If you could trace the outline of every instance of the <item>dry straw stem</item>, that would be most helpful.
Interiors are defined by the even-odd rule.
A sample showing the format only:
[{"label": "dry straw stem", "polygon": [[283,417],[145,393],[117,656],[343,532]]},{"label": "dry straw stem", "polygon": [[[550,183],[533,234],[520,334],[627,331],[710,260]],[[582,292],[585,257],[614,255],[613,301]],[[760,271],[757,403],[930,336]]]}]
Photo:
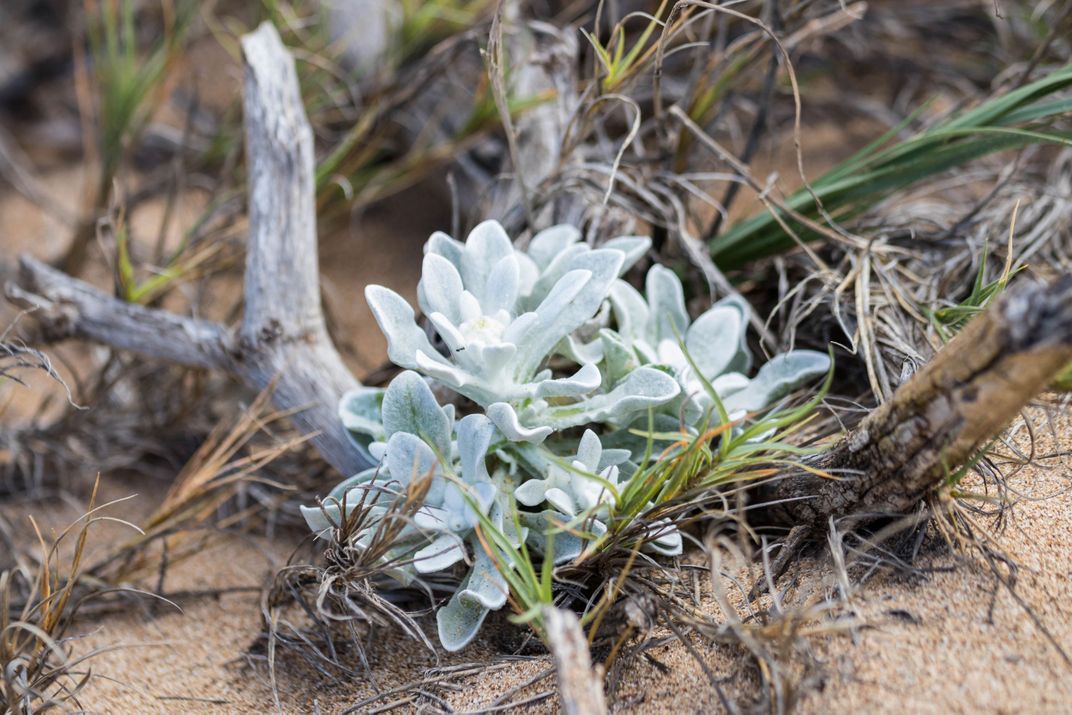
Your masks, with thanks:
[{"label": "dry straw stem", "polygon": [[[367,528],[372,517],[366,503],[378,490],[371,489],[358,499],[323,552],[324,567],[303,563],[291,563],[276,573],[272,583],[262,594],[261,609],[266,631],[269,676],[276,703],[280,702],[277,673],[277,654],[282,647],[298,654],[313,668],[330,679],[337,670],[349,677],[367,677],[375,682],[375,677],[366,652],[379,628],[396,628],[434,653],[434,647],[410,612],[381,593],[378,584],[389,570],[412,562],[412,554],[392,555],[402,531],[412,524],[414,515],[424,502],[431,480],[423,479],[411,484],[403,499],[396,500],[376,526],[369,544],[357,546],[353,537]],[[340,656],[345,646],[356,653],[364,672],[346,666]],[[309,617],[311,625],[292,622],[288,614],[293,611]]]},{"label": "dry straw stem", "polygon": [[[264,447],[249,445],[256,434],[289,415],[285,412],[269,410],[271,391],[270,385],[249,406],[233,424],[221,423],[206,439],[177,476],[162,502],[142,524],[137,535],[115,544],[88,571],[88,575],[102,583],[120,584],[151,575],[155,568],[158,579],[158,591],[162,591],[166,569],[203,547],[203,539],[192,538],[209,529],[224,530],[250,515],[243,509],[221,518],[219,511],[244,485],[257,479],[256,474],[280,456],[307,441],[306,437],[295,437]],[[157,543],[161,544],[162,554],[159,560],[149,557],[150,546]]]},{"label": "dry straw stem", "polygon": [[[21,313],[13,323],[0,334],[0,384],[9,380],[24,387],[28,386],[19,373],[30,370],[41,371],[64,388],[68,402],[76,407],[70,388],[53,366],[52,362],[48,355],[27,345],[20,340],[11,338],[11,334],[22,315]],[[0,405],[0,415],[4,412],[5,405]]]},{"label": "dry straw stem", "polygon": [[[91,673],[83,665],[95,652],[73,659],[66,635],[77,613],[85,616],[86,601],[123,593],[149,595],[145,592],[122,585],[134,579],[158,574],[160,592],[167,567],[191,554],[201,544],[188,541],[215,518],[218,509],[252,473],[303,440],[298,438],[238,456],[256,432],[286,415],[266,410],[269,392],[263,392],[233,426],[222,425],[206,441],[182,471],[162,503],[144,523],[144,528],[99,513],[111,503],[95,507],[99,481],[94,486],[87,513],[47,545],[37,531],[42,553],[35,568],[8,541],[19,566],[0,572],[0,712],[41,712],[51,709],[66,709],[89,680]],[[93,566],[85,566],[88,529],[101,520],[127,525],[137,532],[131,539],[112,541]],[[77,539],[70,560],[61,558],[60,545],[71,535]],[[159,541],[164,549],[159,560],[148,558],[149,547]],[[114,609],[115,601],[109,600],[96,605]],[[214,522],[215,528],[225,528],[228,524],[223,520]]]},{"label": "dry straw stem", "polygon": [[[977,316],[923,369],[830,450],[807,464],[814,470],[793,472],[768,485],[765,494],[781,521],[820,532],[831,517],[904,514],[912,511],[923,497],[955,479],[954,469],[970,462],[1034,398],[1048,386],[1072,359],[1072,276],[1067,275],[1046,283],[1023,282],[1008,290],[985,311]],[[833,479],[817,476],[823,472],[837,476]]]},{"label": "dry straw stem", "polygon": [[563,711],[568,715],[601,715],[607,711],[603,689],[603,680],[601,668],[593,670],[586,637],[574,612],[545,606],[543,616],[547,640],[555,661]]}]

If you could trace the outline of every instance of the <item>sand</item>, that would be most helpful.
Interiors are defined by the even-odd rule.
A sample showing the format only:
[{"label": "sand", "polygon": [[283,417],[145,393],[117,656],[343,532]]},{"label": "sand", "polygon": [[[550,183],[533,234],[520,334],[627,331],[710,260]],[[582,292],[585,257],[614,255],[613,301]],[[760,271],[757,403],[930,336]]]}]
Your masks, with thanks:
[{"label": "sand", "polygon": [[[1002,532],[988,532],[1019,566],[1016,590],[1023,606],[985,569],[931,542],[916,565],[931,572],[913,575],[884,573],[859,586],[838,616],[855,613],[856,628],[835,633],[826,627],[806,641],[817,665],[814,683],[806,688],[799,711],[813,713],[899,712],[1045,713],[1072,712],[1072,670],[1027,611],[1028,607],[1066,653],[1072,650],[1072,471],[1062,458],[1051,458],[1020,470],[1009,482],[1020,497]],[[230,536],[171,569],[165,588],[170,591],[247,587],[247,591],[179,599],[180,608],[135,608],[76,626],[87,635],[77,649],[113,648],[90,661],[95,675],[81,701],[88,711],[114,713],[260,713],[273,710],[272,689],[258,634],[261,630],[259,585],[287,558],[293,543]],[[458,655],[432,654],[394,632],[378,631],[369,652],[375,686],[367,675],[341,676],[335,682],[317,675],[298,658],[282,654],[276,671],[284,712],[341,712],[370,697],[456,668],[446,684],[426,687],[426,707],[438,698],[459,712],[484,712],[505,694],[513,701],[531,697],[535,702],[514,712],[557,712],[553,676],[513,691],[549,671],[546,656],[508,656],[509,647],[517,645],[516,629],[497,618],[475,644]],[[651,659],[637,658],[622,674],[614,709],[631,713],[696,713],[720,711],[716,694],[703,670],[679,643],[650,649]],[[747,703],[756,697],[752,666],[740,648],[696,644],[699,651],[730,694]],[[829,567],[811,558],[786,578],[798,578],[789,600],[825,590]],[[1036,448],[1040,455],[1054,454],[1072,432],[1072,411],[1063,409],[1050,427],[1040,428]],[[394,712],[420,711],[404,692],[356,708],[361,713],[395,702]],[[1020,430],[1016,442],[1024,446],[1026,430]]]}]

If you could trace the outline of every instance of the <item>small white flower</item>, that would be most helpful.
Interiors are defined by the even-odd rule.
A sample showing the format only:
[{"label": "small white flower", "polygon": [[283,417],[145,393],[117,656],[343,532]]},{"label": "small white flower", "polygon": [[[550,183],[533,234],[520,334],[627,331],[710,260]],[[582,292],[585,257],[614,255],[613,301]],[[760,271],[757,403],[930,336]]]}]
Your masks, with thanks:
[{"label": "small white flower", "polygon": [[501,310],[492,315],[482,315],[465,321],[459,327],[459,332],[466,345],[477,342],[487,345],[498,345],[502,343],[502,337],[510,320],[509,314],[505,310]]}]

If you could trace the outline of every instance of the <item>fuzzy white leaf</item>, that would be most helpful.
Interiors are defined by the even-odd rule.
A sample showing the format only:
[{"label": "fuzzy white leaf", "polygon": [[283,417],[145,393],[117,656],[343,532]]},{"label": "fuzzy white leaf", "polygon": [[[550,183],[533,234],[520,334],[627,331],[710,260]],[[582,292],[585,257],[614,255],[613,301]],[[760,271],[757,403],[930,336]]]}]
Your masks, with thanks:
[{"label": "fuzzy white leaf", "polygon": [[518,362],[515,374],[519,376],[532,375],[562,337],[571,332],[576,325],[569,327],[566,322],[559,320],[559,316],[567,314],[592,278],[592,272],[585,270],[577,270],[569,273],[557,282],[535,311],[520,316],[516,322],[524,321],[527,328],[523,333],[510,326],[503,336],[510,335],[510,340],[518,346]]},{"label": "fuzzy white leaf", "polygon": [[359,450],[370,457],[369,444],[373,441],[387,439],[383,428],[381,411],[384,389],[362,386],[346,392],[339,401],[338,414],[351,440]]},{"label": "fuzzy white leaf", "polygon": [[525,506],[533,507],[542,503],[545,498],[546,488],[546,484],[544,480],[534,479],[529,479],[520,485],[514,492],[514,496],[519,503]]},{"label": "fuzzy white leaf", "polygon": [[440,231],[436,231],[430,237],[424,247],[425,254],[433,254],[441,256],[446,259],[451,263],[460,271],[462,260],[462,254],[464,250],[464,244],[461,242]]},{"label": "fuzzy white leaf", "polygon": [[483,345],[478,343],[467,348],[467,352],[471,349],[474,363],[480,366],[480,373],[489,381],[494,382],[502,375],[510,372],[518,350],[516,345],[508,343],[493,345]]},{"label": "fuzzy white leaf", "polygon": [[334,503],[324,503],[323,505],[313,506],[301,506],[300,511],[309,529],[320,538],[326,538],[330,535],[330,531],[338,527],[342,523],[341,509],[339,505]]},{"label": "fuzzy white leaf", "polygon": [[361,494],[354,495],[350,492],[357,492],[358,488],[375,481],[378,475],[379,467],[372,467],[348,478],[339,483],[328,495],[327,499],[340,503],[346,502],[349,507],[361,502]]},{"label": "fuzzy white leaf", "polygon": [[564,356],[576,363],[583,365],[588,363],[597,364],[603,360],[603,347],[599,339],[595,339],[588,342],[578,338],[576,333],[567,336],[556,348],[555,352]]},{"label": "fuzzy white leaf", "polygon": [[737,355],[741,341],[741,337],[746,327],[739,311],[731,307],[713,307],[697,318],[684,336],[686,349],[702,375],[708,380],[712,380],[727,371]]},{"label": "fuzzy white leaf", "polygon": [[473,598],[486,608],[494,610],[502,607],[506,602],[509,588],[506,579],[499,571],[488,553],[482,548],[474,548],[474,563],[465,589],[467,597]]},{"label": "fuzzy white leaf", "polygon": [[766,407],[806,382],[826,373],[831,365],[827,354],[806,350],[797,350],[775,356],[761,367],[758,373],[750,382],[748,387],[735,393],[724,400],[725,407],[729,412],[745,411],[752,412]]},{"label": "fuzzy white leaf", "polygon": [[433,348],[424,331],[417,325],[413,309],[401,296],[387,288],[376,285],[368,285],[365,290],[366,299],[380,328],[388,341],[388,356],[393,363],[403,368],[412,369],[417,367],[416,357],[418,352],[423,352],[437,362],[446,363],[445,359]]},{"label": "fuzzy white leaf", "polygon": [[483,298],[481,304],[486,313],[491,313],[502,310],[513,313],[518,298],[520,278],[520,267],[515,256],[511,254],[498,261],[492,269],[487,281]]},{"label": "fuzzy white leaf", "polygon": [[530,241],[527,254],[541,271],[546,270],[550,264],[570,246],[576,243],[580,238],[580,232],[575,227],[568,225],[556,225],[537,233]]},{"label": "fuzzy white leaf", "polygon": [[616,332],[604,328],[600,333],[600,340],[604,357],[603,368],[606,374],[608,386],[613,386],[632,371],[638,367],[638,361],[634,352]]},{"label": "fuzzy white leaf", "polygon": [[476,385],[476,378],[465,370],[449,363],[441,362],[429,356],[423,351],[418,351],[416,358],[416,367],[424,373],[461,394],[482,404],[487,400],[487,394]]},{"label": "fuzzy white leaf", "polygon": [[710,383],[720,398],[724,400],[730,396],[738,392],[747,388],[752,383],[749,379],[740,373],[732,372],[721,374]]},{"label": "fuzzy white leaf", "polygon": [[[552,351],[562,338],[571,333],[595,315],[606,298],[623,260],[623,254],[618,251],[600,249],[590,251],[578,257],[574,264],[577,268],[563,276],[536,310],[540,318],[540,329],[529,334],[519,347],[519,358],[523,370],[534,371],[540,361]],[[588,274],[583,283],[578,280],[584,273]],[[580,283],[579,289],[573,289],[573,281]]]},{"label": "fuzzy white leaf", "polygon": [[451,441],[451,422],[448,415],[439,405],[429,386],[421,376],[411,371],[405,371],[394,378],[385,392],[382,404],[382,416],[384,431],[387,437],[392,437],[397,433],[406,433],[419,436],[428,442],[440,455],[449,456]]},{"label": "fuzzy white leaf", "polygon": [[464,587],[466,582],[436,614],[438,635],[443,648],[449,652],[457,652],[469,644],[477,634],[490,610],[468,593]]},{"label": "fuzzy white leaf", "polygon": [[577,513],[577,507],[574,498],[563,489],[558,487],[551,487],[545,491],[544,496],[547,503],[559,511],[572,517]]},{"label": "fuzzy white leaf", "polygon": [[577,396],[586,394],[598,388],[601,384],[602,376],[595,364],[589,363],[583,365],[572,377],[542,381],[537,385],[536,394],[540,397],[565,396]]},{"label": "fuzzy white leaf", "polygon": [[608,467],[613,466],[619,466],[627,462],[631,456],[630,450],[624,449],[604,448],[595,469],[601,472]]},{"label": "fuzzy white leaf", "polygon": [[465,558],[465,551],[459,538],[451,533],[441,533],[430,544],[414,553],[413,558],[413,566],[420,573],[432,573],[446,569]]},{"label": "fuzzy white leaf", "polygon": [[495,267],[503,259],[515,255],[511,240],[497,221],[484,221],[476,226],[467,237],[461,259],[461,268],[460,272],[467,290],[473,293],[483,306],[488,298],[486,289]]},{"label": "fuzzy white leaf", "polygon": [[507,327],[502,336],[503,343],[518,345],[527,334],[538,329],[540,322],[539,316],[534,312],[528,312],[517,316]]},{"label": "fuzzy white leaf", "polygon": [[619,275],[623,275],[639,261],[651,247],[651,238],[639,236],[623,236],[611,239],[601,244],[601,248],[617,250],[623,252],[624,258],[623,263],[620,269]]},{"label": "fuzzy white leaf", "polygon": [[576,259],[592,250],[587,244],[580,243],[567,246],[554,256],[548,265],[542,269],[530,295],[530,300],[538,302],[544,298],[561,278],[570,271],[577,269]]},{"label": "fuzzy white leaf", "polygon": [[461,419],[457,426],[457,435],[458,451],[462,469],[462,475],[465,482],[473,484],[490,480],[486,465],[486,456],[495,432],[495,426],[487,417],[477,414],[472,414]]},{"label": "fuzzy white leaf", "polygon": [[609,393],[598,395],[571,405],[548,408],[545,412],[547,423],[556,430],[596,422],[626,424],[635,412],[664,404],[679,394],[680,388],[676,380],[661,370],[649,367],[642,367],[633,371]]},{"label": "fuzzy white leaf", "polygon": [[612,284],[609,294],[609,299],[617,326],[617,333],[628,345],[640,340],[647,342],[653,342],[652,337],[647,334],[650,312],[644,297],[630,285],[619,279]]},{"label": "fuzzy white leaf", "polygon": [[645,550],[669,557],[680,555],[683,551],[683,540],[681,534],[668,519],[662,519],[654,522],[647,528],[647,537],[652,540],[645,542]]},{"label": "fuzzy white leaf", "polygon": [[597,472],[602,452],[602,445],[596,433],[590,429],[586,429],[582,435],[578,447],[576,458],[586,470],[593,472]]},{"label": "fuzzy white leaf", "polygon": [[459,351],[464,350],[467,346],[467,342],[465,337],[456,326],[456,322],[451,320],[448,316],[437,311],[426,314],[436,331],[451,352],[456,356]]},{"label": "fuzzy white leaf", "polygon": [[388,442],[385,460],[388,469],[392,477],[406,486],[414,481],[434,475],[438,470],[439,463],[434,452],[424,441],[415,435],[404,432],[395,432]]},{"label": "fuzzy white leaf", "polygon": [[486,409],[487,416],[507,439],[517,442],[526,442],[538,444],[551,434],[552,428],[548,426],[544,426],[533,428],[527,428],[521,425],[518,415],[512,406],[507,403],[500,402],[489,405]]},{"label": "fuzzy white leaf", "polygon": [[753,309],[740,294],[731,294],[718,301],[713,307],[718,308],[731,308],[737,310],[740,314],[743,327],[741,331],[738,352],[724,370],[744,373],[748,373],[752,366],[752,356],[747,344],[747,326]]},{"label": "fuzzy white leaf", "polygon": [[456,267],[446,259],[437,254],[429,253],[423,259],[421,279],[418,285],[420,306],[426,315],[438,312],[442,314],[453,324],[461,323],[459,304],[461,295],[464,289],[461,276]]},{"label": "fuzzy white leaf", "polygon": [[657,345],[663,341],[678,341],[686,332],[690,320],[685,307],[683,287],[677,275],[671,270],[660,264],[655,264],[648,272],[645,285],[649,312],[649,324],[646,332],[652,344]]}]

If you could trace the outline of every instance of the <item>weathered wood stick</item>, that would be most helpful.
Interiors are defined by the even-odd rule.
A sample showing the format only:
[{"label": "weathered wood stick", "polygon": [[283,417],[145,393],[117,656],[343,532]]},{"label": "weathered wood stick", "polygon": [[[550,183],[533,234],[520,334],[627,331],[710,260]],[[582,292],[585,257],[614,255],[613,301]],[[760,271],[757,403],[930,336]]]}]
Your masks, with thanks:
[{"label": "weathered wood stick", "polygon": [[563,712],[567,715],[604,715],[607,711],[601,675],[599,669],[593,669],[587,640],[576,616],[572,611],[562,610],[551,607],[544,607],[543,612],[548,641],[555,663]]},{"label": "weathered wood stick", "polygon": [[302,105],[293,59],[270,23],[241,38],[246,65],[244,100],[249,176],[249,222],[243,320],[237,332],[213,323],[125,302],[29,257],[21,258],[18,282],[6,289],[10,301],[33,309],[43,339],[53,341],[77,337],[179,364],[229,372],[259,392],[276,380],[272,402],[281,409],[295,411],[290,420],[307,435],[325,460],[346,476],[369,466],[367,458],[351,443],[336,413],[338,398],[358,385],[327,335],[320,301],[315,202],[315,176],[312,133]]},{"label": "weathered wood stick", "polygon": [[354,447],[336,414],[340,395],[359,384],[342,361],[327,332],[320,297],[313,134],[304,109],[293,58],[270,23],[265,23],[241,39],[246,68],[243,92],[249,177],[249,233],[245,280],[245,313],[239,332],[238,373],[259,389],[279,376],[273,395],[274,404],[284,409],[303,408],[291,418],[299,430],[308,433],[324,458],[346,476],[371,465]]},{"label": "weathered wood stick", "polygon": [[934,359],[829,451],[818,456],[810,464],[840,477],[833,481],[799,470],[768,484],[761,500],[772,504],[777,520],[791,525],[825,528],[829,517],[906,514],[927,494],[942,485],[949,474],[967,462],[994,437],[1072,361],[1072,276],[1067,275],[1048,283],[1024,282],[1012,287],[966,326]]},{"label": "weathered wood stick", "polygon": [[33,311],[35,333],[28,342],[54,343],[69,339],[84,339],[194,368],[227,369],[232,348],[230,332],[217,323],[186,317],[124,301],[106,294],[97,288],[31,257],[21,256],[17,279],[6,286],[6,297],[10,302]]}]

